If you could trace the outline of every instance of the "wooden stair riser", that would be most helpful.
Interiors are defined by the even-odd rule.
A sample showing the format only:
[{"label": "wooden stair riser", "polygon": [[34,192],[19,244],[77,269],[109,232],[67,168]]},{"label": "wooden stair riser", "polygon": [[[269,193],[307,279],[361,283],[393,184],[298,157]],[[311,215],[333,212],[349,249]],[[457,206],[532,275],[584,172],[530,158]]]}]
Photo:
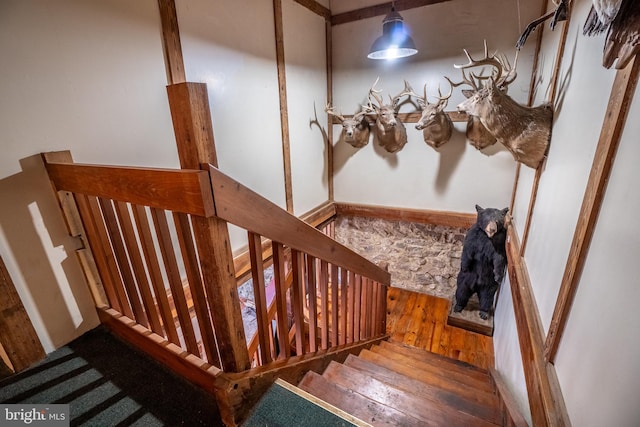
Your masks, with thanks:
[{"label": "wooden stair riser", "polygon": [[429,424],[438,425],[462,426],[469,425],[480,427],[490,427],[496,425],[482,419],[459,411],[443,402],[436,402],[430,401],[418,395],[381,381],[353,368],[333,362],[327,368],[322,376],[326,378],[333,383],[354,391],[372,400],[397,409],[411,416],[419,419]]},{"label": "wooden stair riser", "polygon": [[422,372],[414,367],[398,361],[389,359],[383,355],[367,350],[365,350],[360,353],[359,357],[390,369],[399,373],[459,395],[480,404],[491,405],[498,405],[498,397],[494,394],[472,389],[468,386],[457,383],[451,382],[445,377],[433,375],[429,373]]},{"label": "wooden stair riser", "polygon": [[418,361],[430,364],[443,370],[449,370],[454,371],[466,377],[473,378],[483,382],[490,382],[490,377],[488,371],[458,360],[451,359],[440,355],[396,342],[382,341],[380,347],[387,349],[412,358]]},{"label": "wooden stair riser", "polygon": [[310,371],[305,376],[300,383],[298,387],[358,418],[375,426],[390,427],[394,426],[401,427],[423,427],[425,423],[391,407],[375,402],[359,394],[332,383],[320,375]]},{"label": "wooden stair riser", "polygon": [[501,412],[496,399],[496,405],[481,404],[454,393],[401,374],[389,369],[353,355],[349,355],[343,365],[357,369],[373,377],[402,389],[408,392],[412,392],[418,395],[423,399],[435,402],[445,402],[451,406],[464,413],[476,415],[491,422],[498,423],[502,418]]},{"label": "wooden stair riser", "polygon": [[443,369],[437,366],[417,360],[410,356],[405,355],[383,347],[376,346],[371,348],[372,352],[378,353],[390,359],[399,361],[413,367],[418,370],[436,376],[440,377],[450,382],[456,383],[462,386],[478,391],[486,392],[490,394],[494,393],[493,385],[488,381],[476,379],[458,371],[450,369]]}]

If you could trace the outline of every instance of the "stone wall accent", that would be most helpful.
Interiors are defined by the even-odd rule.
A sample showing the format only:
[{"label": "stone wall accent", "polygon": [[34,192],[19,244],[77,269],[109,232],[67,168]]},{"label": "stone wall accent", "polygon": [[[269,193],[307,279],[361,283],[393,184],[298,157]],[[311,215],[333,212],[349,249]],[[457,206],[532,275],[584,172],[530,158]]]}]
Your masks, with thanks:
[{"label": "stone wall accent", "polygon": [[460,266],[460,261],[466,229],[444,226],[374,218],[350,216],[337,216],[335,223],[335,239],[373,262],[377,264],[388,263],[392,286],[449,299],[455,294],[456,280]]}]

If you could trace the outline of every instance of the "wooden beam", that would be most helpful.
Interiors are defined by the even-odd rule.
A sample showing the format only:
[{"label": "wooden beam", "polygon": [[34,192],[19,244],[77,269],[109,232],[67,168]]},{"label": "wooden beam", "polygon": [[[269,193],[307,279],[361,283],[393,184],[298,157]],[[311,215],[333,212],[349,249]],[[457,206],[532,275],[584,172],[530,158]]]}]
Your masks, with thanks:
[{"label": "wooden beam", "polygon": [[331,25],[338,25],[378,16],[383,16],[389,13],[393,3],[395,6],[396,11],[401,11],[426,6],[449,1],[451,0],[397,0],[394,2],[388,2],[355,10],[334,15],[331,18]]},{"label": "wooden beam", "polygon": [[637,85],[640,66],[640,61],[636,56],[625,69],[617,71],[600,135],[577,223],[570,249],[558,297],[549,329],[545,346],[545,359],[553,363],[555,359],[584,266],[604,197],[623,128],[626,122],[629,107]]},{"label": "wooden beam", "polygon": [[[328,200],[333,202],[334,198],[334,134],[332,125],[334,117],[330,115],[327,115],[328,126],[327,127],[327,162],[328,184]],[[333,76],[332,72],[333,64],[332,60],[333,54],[332,26],[328,20],[325,24],[325,34],[326,50],[325,48],[326,62],[327,90],[327,101],[329,105],[333,105]]]},{"label": "wooden beam", "polygon": [[[210,307],[215,307],[211,313],[223,369],[227,372],[238,372],[250,367],[238,295],[230,240],[226,222],[216,217],[207,218],[192,215],[191,220],[200,260],[201,271]],[[182,83],[167,86],[171,111],[181,167],[189,169],[199,168],[203,165],[217,165],[217,160],[206,86],[200,83]]]},{"label": "wooden beam", "polygon": [[[546,159],[550,146],[549,144],[543,161],[537,167],[532,185],[530,198],[520,249],[520,256],[524,256],[528,241],[530,229],[531,221],[537,198],[537,194],[542,173],[545,167]],[[559,43],[559,48],[556,55],[553,73],[550,80],[551,86],[550,94],[547,102],[554,105],[557,93],[557,89],[562,61],[564,54],[571,15],[569,10],[566,20],[562,24],[562,32]],[[538,35],[538,44],[535,59],[537,65],[542,35],[542,30]],[[533,92],[533,85],[536,77],[534,72],[531,83],[530,90],[530,106]],[[547,10],[543,8],[541,15]],[[571,8],[571,2],[568,7]]]},{"label": "wooden beam", "polygon": [[[65,191],[57,191],[53,183],[53,190],[57,193],[57,197],[70,236],[77,238],[81,241],[82,246],[75,251],[92,294],[96,307],[103,307],[108,305],[108,302],[103,283],[98,270],[96,261],[90,248],[86,230],[85,230],[78,207],[73,194]],[[54,162],[63,163],[73,163],[71,152],[67,150],[63,151],[42,153],[42,157],[45,164]]]},{"label": "wooden beam", "polygon": [[0,257],[0,300],[0,341],[16,373],[22,371],[34,363],[41,360],[46,356],[40,341],[17,292],[2,258]]},{"label": "wooden beam", "polygon": [[183,59],[176,9],[174,0],[158,0],[158,3],[161,19],[163,38],[163,43],[168,80],[169,84],[181,83],[186,81],[185,70]]},{"label": "wooden beam", "polygon": [[178,154],[182,169],[200,169],[201,162],[218,166],[217,159],[206,84],[187,82],[169,85],[167,89],[175,134],[177,141]]},{"label": "wooden beam", "polygon": [[[533,106],[535,89],[537,83],[538,67],[543,31],[541,30],[537,32],[536,41],[536,48],[534,56],[534,61],[532,67],[533,72],[530,81],[528,99],[528,106]],[[511,200],[509,207],[511,213],[513,213],[520,175],[522,164],[518,162],[516,166],[516,170],[515,174]],[[548,1],[541,1],[541,7],[540,16],[544,15],[546,11]],[[539,165],[538,169],[542,169],[544,165]]]},{"label": "wooden beam", "polygon": [[[421,119],[422,112],[417,112],[403,113],[398,113],[397,118],[404,123],[416,123]],[[468,115],[463,112],[453,111],[445,112],[453,122],[468,122]],[[329,119],[331,124],[337,125],[341,124],[341,120],[334,116],[330,116]],[[343,118],[352,118],[354,115],[343,115]]]},{"label": "wooden beam", "polygon": [[96,165],[53,163],[46,163],[46,169],[57,190],[105,198],[164,209],[208,217],[213,215],[213,202],[209,189],[207,172],[197,170],[183,170],[119,167]]},{"label": "wooden beam", "polygon": [[286,210],[291,213],[293,212],[293,201],[292,186],[291,165],[290,142],[286,80],[286,72],[284,46],[283,19],[282,0],[273,0],[276,50],[276,60],[278,80],[280,107],[281,129],[284,171]]},{"label": "wooden beam", "polygon": [[331,17],[331,11],[319,3],[313,0],[293,0],[297,3],[305,7],[314,13],[324,18],[325,20],[330,21]]}]

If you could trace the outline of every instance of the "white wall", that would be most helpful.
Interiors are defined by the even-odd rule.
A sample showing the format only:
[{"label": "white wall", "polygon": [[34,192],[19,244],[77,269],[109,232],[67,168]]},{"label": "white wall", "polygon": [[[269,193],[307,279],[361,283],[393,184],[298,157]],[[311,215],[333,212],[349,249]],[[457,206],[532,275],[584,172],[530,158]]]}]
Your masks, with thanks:
[{"label": "white wall", "polygon": [[163,167],[178,167],[165,88],[166,80],[156,0],[130,2],[125,0],[99,1],[7,1],[0,4],[0,75],[0,138],[2,149],[0,166],[0,252],[46,351],[50,351],[98,324],[91,297],[74,254],[77,242],[68,237],[47,177],[38,156],[40,152],[70,149],[76,161],[90,163],[153,165]]},{"label": "white wall", "polygon": [[[79,242],[69,238],[38,153],[70,149],[76,162],[164,167],[179,167],[166,91],[166,77],[159,10],[157,0],[111,0],[5,1],[0,2],[0,75],[0,137],[2,152],[0,159],[0,252],[46,351],[51,351],[98,324],[90,295],[74,253]],[[278,205],[285,207],[284,176],[272,2],[257,0],[231,1],[177,0],[176,5],[181,34],[187,80],[207,83],[220,169]],[[294,207],[299,214],[327,200],[327,174],[322,132],[308,123],[314,118],[314,106],[320,106],[319,122],[327,125],[323,109],[326,90],[325,35],[323,20],[290,0],[283,1],[288,80]],[[246,232],[231,228],[234,247],[246,244]],[[303,48],[296,43],[306,41]]]},{"label": "white wall", "polygon": [[629,113],[629,119],[623,132],[609,183],[582,276],[565,332],[557,355],[556,368],[572,423],[576,426],[600,426],[604,425],[631,426],[639,425],[640,413],[637,398],[640,393],[640,337],[634,318],[640,294],[635,263],[640,252],[640,233],[635,216],[640,209],[640,194],[634,186],[640,179],[637,163],[640,153],[638,142],[640,134],[640,93],[637,89]]},{"label": "white wall", "polygon": [[[632,217],[640,206],[640,199],[632,184],[640,179],[635,162],[639,154],[637,141],[640,135],[640,126],[636,118],[640,115],[640,96],[637,89],[615,161],[600,215],[557,356],[555,367],[571,422],[577,426],[636,426],[640,417],[637,401],[640,385],[640,338],[632,318],[639,295],[633,257],[640,252],[640,232]],[[547,161],[541,177],[525,258],[534,294],[546,333],[551,320],[602,125],[606,122],[605,113],[616,71],[604,69],[601,64],[604,36],[590,38],[582,35],[582,28],[591,4],[589,0],[572,1],[573,8],[559,79],[559,87],[551,145]],[[523,167],[521,174],[516,201],[514,222],[521,237],[534,174]],[[495,336],[496,363],[499,370],[509,370],[511,366],[500,361],[504,358],[513,361],[520,355],[516,348],[509,351],[518,334],[506,326],[505,332]],[[545,29],[541,53],[543,71],[542,88],[546,86],[551,75],[548,67],[558,48],[558,34]],[[516,382],[513,387],[516,392],[523,393],[523,383]],[[499,311],[496,318],[497,333],[499,325]]]},{"label": "white wall", "polygon": [[[407,79],[416,91],[420,91],[424,83],[428,83],[429,94],[434,94],[439,84],[446,93],[449,86],[443,76],[448,76],[454,81],[460,81],[461,74],[452,65],[468,62],[461,49],[466,48],[476,57],[481,56],[485,38],[492,54],[496,49],[514,59],[516,41],[524,25],[540,14],[540,2],[515,2],[507,0],[484,0],[474,1],[455,0],[400,12],[410,30],[420,52],[415,56],[393,62],[366,59],[366,53],[374,39],[382,33],[382,16],[333,27],[333,67],[334,106],[346,114],[353,114],[365,100],[368,90],[379,75],[378,87],[384,90],[385,99],[400,92],[403,87],[403,79]],[[340,201],[426,209],[473,212],[476,203],[483,206],[502,207],[509,206],[516,164],[511,155],[498,144],[483,151],[478,151],[465,141],[464,132],[466,123],[457,123],[452,139],[437,151],[424,143],[422,133],[414,128],[415,124],[407,124],[408,142],[400,152],[390,155],[373,140],[364,148],[356,149],[339,140],[340,126],[334,126],[335,155],[335,200]],[[530,43],[521,51],[518,66],[519,78],[510,86],[510,96],[522,103],[527,102],[534,48]],[[457,88],[449,102],[448,110],[453,110],[464,98]],[[414,106],[405,103],[400,112],[415,111]],[[337,14],[340,2],[334,2]]]},{"label": "white wall", "polygon": [[518,335],[509,276],[505,274],[505,281],[502,283],[495,310],[493,342],[494,340],[494,347],[495,366],[508,388],[512,393],[523,415],[532,426],[531,414],[526,385]]},{"label": "white wall", "polygon": [[[555,109],[554,123],[548,157],[538,190],[538,196],[532,221],[529,241],[525,257],[545,332],[549,326],[569,250],[603,121],[615,73],[601,66],[604,36],[593,38],[583,36],[581,30],[589,10],[590,2],[584,1],[574,3],[565,51],[559,76],[560,86]],[[530,191],[523,185],[518,192],[518,202],[528,206]],[[549,46],[548,57],[554,56],[557,46]],[[524,222],[525,217],[515,218],[518,224]]]},{"label": "white wall", "polygon": [[287,89],[287,99],[289,123],[292,183],[293,189],[294,213],[300,215],[324,203],[328,198],[328,180],[329,172],[327,166],[328,151],[327,126],[327,116],[324,110],[327,94],[326,42],[325,19],[293,1],[283,1],[283,18]]}]

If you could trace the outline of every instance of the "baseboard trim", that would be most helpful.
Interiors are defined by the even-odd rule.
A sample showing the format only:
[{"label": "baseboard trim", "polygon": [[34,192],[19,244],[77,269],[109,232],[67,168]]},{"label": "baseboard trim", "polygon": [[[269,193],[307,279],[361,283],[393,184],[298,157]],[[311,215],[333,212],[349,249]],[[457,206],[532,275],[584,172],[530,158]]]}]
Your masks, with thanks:
[{"label": "baseboard trim", "polygon": [[524,259],[520,255],[520,247],[518,237],[514,227],[509,227],[507,247],[508,269],[519,341],[533,425],[537,426],[562,427],[571,425],[568,416],[563,398],[555,371],[555,367],[544,360],[544,331]]},{"label": "baseboard trim", "polygon": [[350,215],[364,217],[370,217],[391,220],[396,220],[453,227],[470,228],[476,221],[476,215],[471,213],[462,213],[446,211],[422,210],[418,209],[400,208],[384,206],[344,203],[335,202],[336,215]]}]

